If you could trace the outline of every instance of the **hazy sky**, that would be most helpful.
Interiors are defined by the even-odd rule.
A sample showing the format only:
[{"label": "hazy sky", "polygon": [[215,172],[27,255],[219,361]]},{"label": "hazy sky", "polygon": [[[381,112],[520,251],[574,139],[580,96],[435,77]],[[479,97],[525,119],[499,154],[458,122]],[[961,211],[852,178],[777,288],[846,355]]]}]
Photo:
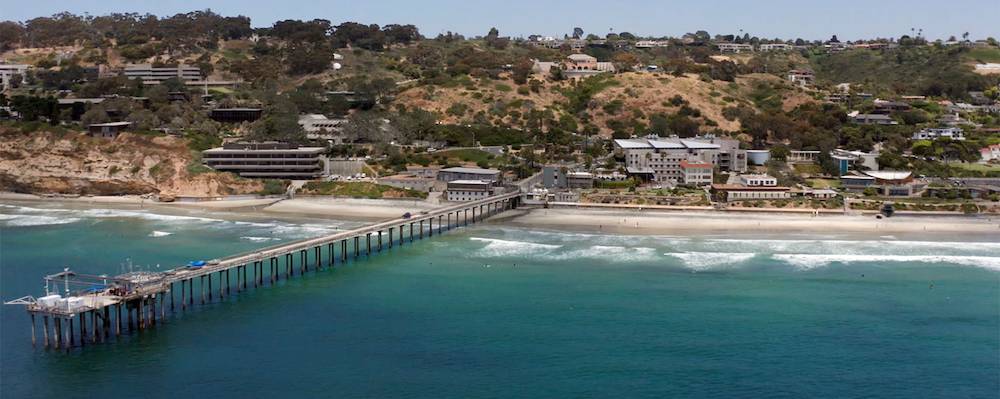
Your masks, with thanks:
[{"label": "hazy sky", "polygon": [[419,1],[415,0],[357,1],[284,0],[260,2],[227,0],[182,0],[162,1],[110,0],[56,0],[32,1],[0,0],[0,20],[23,21],[64,11],[80,14],[102,15],[114,12],[135,12],[167,16],[206,8],[225,16],[245,15],[251,18],[253,27],[268,27],[278,20],[291,19],[310,20],[318,18],[330,20],[334,25],[347,21],[381,25],[395,23],[416,25],[424,36],[432,37],[449,30],[469,37],[486,34],[490,27],[497,27],[501,36],[526,37],[531,34],[560,37],[578,27],[602,37],[611,31],[617,32],[628,31],[639,36],[678,36],[698,30],[706,30],[712,35],[744,32],[761,38],[804,39],[828,39],[835,34],[843,41],[880,37],[899,37],[910,32],[911,28],[923,29],[925,36],[932,40],[969,32],[972,39],[1000,38],[1000,0],[965,0],[943,1],[917,0],[764,1],[704,0],[673,1],[655,0],[564,0],[556,2],[541,0],[516,0],[477,2],[458,0]]}]

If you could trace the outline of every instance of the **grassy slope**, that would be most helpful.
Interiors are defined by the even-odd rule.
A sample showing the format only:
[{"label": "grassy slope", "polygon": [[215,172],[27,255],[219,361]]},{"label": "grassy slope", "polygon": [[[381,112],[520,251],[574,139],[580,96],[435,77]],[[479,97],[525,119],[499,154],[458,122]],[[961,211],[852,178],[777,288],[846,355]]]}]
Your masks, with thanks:
[{"label": "grassy slope", "polygon": [[368,182],[342,182],[338,181],[328,182],[315,182],[307,182],[303,189],[313,194],[322,195],[345,196],[359,198],[426,198],[427,194],[422,192],[411,190],[406,190],[384,185]]}]

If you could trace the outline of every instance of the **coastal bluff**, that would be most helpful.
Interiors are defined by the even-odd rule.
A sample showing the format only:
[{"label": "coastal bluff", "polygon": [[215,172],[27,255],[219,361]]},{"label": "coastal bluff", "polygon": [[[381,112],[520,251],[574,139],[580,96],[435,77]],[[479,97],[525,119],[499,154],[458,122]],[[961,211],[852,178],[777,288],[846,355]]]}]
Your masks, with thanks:
[{"label": "coastal bluff", "polygon": [[239,178],[231,174],[215,172],[201,165],[200,160],[196,159],[197,153],[188,148],[184,138],[144,134],[124,133],[113,140],[91,138],[85,133],[56,128],[51,131],[37,131],[26,133],[10,127],[0,126],[0,190],[34,194],[101,195],[136,195],[153,194],[163,196],[206,196],[247,194],[259,191],[264,184],[259,181]]}]

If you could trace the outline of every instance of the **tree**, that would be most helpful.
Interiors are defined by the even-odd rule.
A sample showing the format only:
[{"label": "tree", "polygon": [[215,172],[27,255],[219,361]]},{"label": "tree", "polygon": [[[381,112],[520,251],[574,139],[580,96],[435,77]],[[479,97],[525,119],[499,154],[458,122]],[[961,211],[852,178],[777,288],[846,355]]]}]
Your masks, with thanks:
[{"label": "tree", "polygon": [[85,125],[104,123],[109,122],[109,118],[106,111],[98,105],[93,107],[89,110],[84,113],[81,118],[81,122]]},{"label": "tree", "polygon": [[639,63],[639,58],[634,54],[628,53],[624,53],[615,56],[612,60],[613,65],[616,73],[621,73],[626,71],[631,70]]},{"label": "tree", "polygon": [[515,84],[521,85],[527,83],[527,78],[531,75],[534,64],[531,60],[526,57],[520,57],[514,61],[512,71],[512,77]]},{"label": "tree", "polygon": [[552,65],[549,72],[550,74],[550,78],[554,81],[561,81],[565,79],[564,74],[563,76],[562,68],[558,65]]},{"label": "tree", "polygon": [[790,154],[790,148],[782,144],[772,147],[770,151],[771,157],[773,159],[781,161],[785,161]]},{"label": "tree", "polygon": [[576,39],[580,39],[582,38],[584,33],[583,29],[577,27],[573,29],[573,38]]},{"label": "tree", "polygon": [[487,45],[488,46],[492,47],[494,42],[498,39],[499,35],[498,31],[494,26],[484,38],[485,41]]},{"label": "tree", "polygon": [[834,43],[840,43],[840,42],[837,37],[837,35],[833,35],[829,42]]}]

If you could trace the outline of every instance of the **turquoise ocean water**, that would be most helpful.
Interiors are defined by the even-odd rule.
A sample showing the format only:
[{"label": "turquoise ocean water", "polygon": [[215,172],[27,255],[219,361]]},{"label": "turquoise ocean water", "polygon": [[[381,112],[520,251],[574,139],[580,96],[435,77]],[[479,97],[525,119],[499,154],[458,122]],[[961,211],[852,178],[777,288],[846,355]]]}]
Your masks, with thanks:
[{"label": "turquoise ocean water", "polygon": [[[458,230],[268,286],[167,313],[166,325],[61,354],[30,345],[30,319],[20,306],[4,306],[0,312],[0,396],[7,398],[53,397],[402,397],[425,398],[468,397],[788,397],[998,397],[1000,388],[1000,239],[979,235],[854,236],[799,233],[745,236],[707,235],[644,237],[534,230],[486,224]],[[223,215],[179,210],[160,214],[137,208],[106,210],[75,205],[12,203],[0,205],[0,300],[45,294],[42,277],[68,268],[87,274],[116,274],[127,257],[145,267],[161,269],[360,225],[356,222]]]}]

